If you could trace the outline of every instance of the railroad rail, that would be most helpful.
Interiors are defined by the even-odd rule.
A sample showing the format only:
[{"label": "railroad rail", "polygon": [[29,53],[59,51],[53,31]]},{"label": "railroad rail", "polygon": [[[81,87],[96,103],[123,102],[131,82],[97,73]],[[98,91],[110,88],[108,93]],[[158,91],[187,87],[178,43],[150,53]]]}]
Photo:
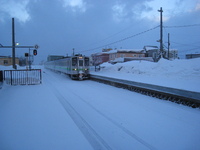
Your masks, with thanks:
[{"label": "railroad rail", "polygon": [[160,98],[158,99],[166,100],[180,104],[186,105],[191,107],[194,108],[200,108],[200,93],[198,92],[189,91],[185,90],[172,88],[168,87],[161,86],[149,84],[126,80],[107,77],[96,75],[90,75],[91,80],[92,80],[107,84],[117,87],[126,89],[139,93],[153,97]]}]

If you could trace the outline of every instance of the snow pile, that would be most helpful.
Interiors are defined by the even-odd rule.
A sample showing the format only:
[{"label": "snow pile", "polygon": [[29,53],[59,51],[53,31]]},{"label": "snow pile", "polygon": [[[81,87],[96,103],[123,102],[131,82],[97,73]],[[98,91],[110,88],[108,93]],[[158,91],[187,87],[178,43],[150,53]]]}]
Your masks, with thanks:
[{"label": "snow pile", "polygon": [[12,66],[4,66],[0,65],[0,70],[13,70]]},{"label": "snow pile", "polygon": [[200,88],[197,87],[200,83],[200,58],[195,58],[197,59],[191,59],[185,60],[187,59],[176,60],[170,61],[165,59],[161,59],[159,62],[155,63],[156,62],[140,61],[133,61],[122,63],[120,63],[113,65],[109,63],[105,63],[101,65],[101,70],[98,72],[92,72],[92,74],[102,75],[112,77],[118,78],[147,83],[166,86],[171,87],[189,90],[196,91],[200,92]]},{"label": "snow pile", "polygon": [[[12,65],[10,66],[4,66],[0,65],[0,70],[14,70]],[[26,69],[26,66],[21,66],[17,65],[17,69]]]}]

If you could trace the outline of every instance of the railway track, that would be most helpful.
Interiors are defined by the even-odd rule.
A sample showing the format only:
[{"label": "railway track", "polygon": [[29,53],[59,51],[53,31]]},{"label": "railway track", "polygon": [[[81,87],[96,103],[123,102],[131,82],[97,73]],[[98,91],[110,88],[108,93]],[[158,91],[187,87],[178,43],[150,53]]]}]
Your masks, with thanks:
[{"label": "railway track", "polygon": [[118,79],[107,77],[96,75],[91,75],[90,78],[95,81],[111,85],[117,87],[126,89],[139,93],[153,97],[159,98],[160,99],[169,101],[188,106],[194,108],[200,108],[200,93],[196,92],[189,91],[178,89],[167,87],[149,84],[131,81],[126,80]]}]

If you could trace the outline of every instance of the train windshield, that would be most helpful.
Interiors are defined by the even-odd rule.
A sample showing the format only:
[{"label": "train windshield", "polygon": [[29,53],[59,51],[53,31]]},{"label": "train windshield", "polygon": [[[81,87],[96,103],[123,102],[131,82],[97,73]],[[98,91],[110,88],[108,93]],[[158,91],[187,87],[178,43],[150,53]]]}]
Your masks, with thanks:
[{"label": "train windshield", "polygon": [[85,66],[89,66],[89,58],[86,57],[85,60]]},{"label": "train windshield", "polygon": [[72,66],[76,66],[77,64],[77,58],[75,57],[73,58],[72,59]]},{"label": "train windshield", "polygon": [[83,66],[83,60],[79,60],[79,66]]}]

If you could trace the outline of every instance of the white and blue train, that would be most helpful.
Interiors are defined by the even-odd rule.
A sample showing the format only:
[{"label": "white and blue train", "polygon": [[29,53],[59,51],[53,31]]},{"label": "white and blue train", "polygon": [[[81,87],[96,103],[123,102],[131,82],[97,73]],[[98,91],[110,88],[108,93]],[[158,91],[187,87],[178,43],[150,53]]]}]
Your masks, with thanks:
[{"label": "white and blue train", "polygon": [[89,57],[83,56],[79,54],[80,55],[71,56],[63,57],[65,58],[49,61],[48,60],[45,64],[45,68],[46,68],[50,69],[54,71],[58,71],[66,74],[70,76],[71,79],[76,79],[80,80],[87,79],[90,77],[89,67],[90,65]]}]

